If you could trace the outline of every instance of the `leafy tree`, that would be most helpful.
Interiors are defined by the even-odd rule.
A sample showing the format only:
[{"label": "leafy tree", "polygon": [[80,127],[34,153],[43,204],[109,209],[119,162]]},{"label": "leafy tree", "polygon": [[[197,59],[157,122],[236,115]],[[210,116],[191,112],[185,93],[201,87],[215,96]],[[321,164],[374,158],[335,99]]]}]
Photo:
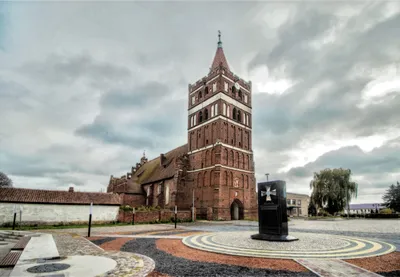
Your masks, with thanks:
[{"label": "leafy tree", "polygon": [[392,184],[386,192],[383,197],[383,199],[385,206],[397,212],[400,212],[400,184],[398,181],[396,186]]},{"label": "leafy tree", "polygon": [[351,181],[351,170],[339,168],[337,169],[326,169],[322,170],[318,173],[314,172],[314,177],[310,184],[310,188],[312,189],[311,200],[316,206],[317,212],[321,207],[332,215],[343,210],[347,207],[349,212],[349,205],[348,205],[353,197],[357,197],[358,184]]},{"label": "leafy tree", "polygon": [[308,214],[311,216],[315,216],[317,215],[317,211],[315,206],[313,202],[314,201],[310,201],[310,202],[308,206]]},{"label": "leafy tree", "polygon": [[0,187],[12,187],[13,185],[12,181],[5,173],[1,172],[0,173]]}]

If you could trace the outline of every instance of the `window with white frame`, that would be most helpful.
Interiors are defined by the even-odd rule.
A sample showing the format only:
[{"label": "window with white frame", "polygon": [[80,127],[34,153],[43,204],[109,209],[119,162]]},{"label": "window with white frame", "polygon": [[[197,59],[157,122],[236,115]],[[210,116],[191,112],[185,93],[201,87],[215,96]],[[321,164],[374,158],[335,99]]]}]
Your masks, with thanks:
[{"label": "window with white frame", "polygon": [[213,106],[215,106],[214,110],[215,114],[215,116],[218,115],[218,103],[217,103]]},{"label": "window with white frame", "polygon": [[224,84],[224,89],[227,93],[228,91],[228,84],[226,81]]},{"label": "window with white frame", "polygon": [[212,106],[211,109],[211,117],[215,116],[214,115],[214,106]]},{"label": "window with white frame", "polygon": [[166,205],[169,204],[169,197],[170,199],[169,191],[169,187],[167,184],[165,187],[165,203]]},{"label": "window with white frame", "polygon": [[195,96],[192,96],[192,105],[195,104]]},{"label": "window with white frame", "polygon": [[226,115],[226,105],[227,104],[223,103],[223,115]]},{"label": "window with white frame", "polygon": [[215,82],[212,87],[213,87],[213,92],[216,92],[217,88],[217,83]]}]

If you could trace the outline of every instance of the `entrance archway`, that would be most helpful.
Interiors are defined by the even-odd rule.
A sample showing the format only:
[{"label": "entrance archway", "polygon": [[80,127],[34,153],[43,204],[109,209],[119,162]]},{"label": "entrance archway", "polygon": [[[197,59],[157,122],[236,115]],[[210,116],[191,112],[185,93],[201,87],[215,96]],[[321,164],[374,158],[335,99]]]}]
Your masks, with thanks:
[{"label": "entrance archway", "polygon": [[231,205],[230,209],[231,213],[231,220],[243,220],[244,218],[244,207],[242,202],[238,199],[234,199],[234,200]]}]

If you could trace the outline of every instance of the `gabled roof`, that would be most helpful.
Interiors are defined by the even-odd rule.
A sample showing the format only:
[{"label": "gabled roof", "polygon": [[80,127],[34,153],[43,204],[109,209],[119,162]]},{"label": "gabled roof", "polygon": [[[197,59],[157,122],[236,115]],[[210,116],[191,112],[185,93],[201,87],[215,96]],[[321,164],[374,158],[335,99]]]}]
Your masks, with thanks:
[{"label": "gabled roof", "polygon": [[141,192],[141,185],[144,184],[151,183],[171,178],[175,175],[176,171],[175,161],[179,157],[188,153],[188,145],[184,144],[164,154],[165,158],[162,165],[160,161],[160,156],[154,159],[147,162],[143,165],[133,174],[131,178],[132,182],[129,183],[127,192]]},{"label": "gabled roof", "polygon": [[219,67],[221,63],[223,67],[224,67],[230,71],[228,63],[223,50],[221,38],[220,39],[221,35],[219,31],[219,38],[218,45],[211,68],[211,70],[212,70]]},{"label": "gabled roof", "polygon": [[52,190],[27,189],[25,188],[0,188],[0,202],[25,203],[52,204],[75,204],[80,205],[85,204],[90,205],[91,202],[95,205],[120,205],[120,199],[119,195],[115,194],[108,193],[86,192],[75,192]]}]

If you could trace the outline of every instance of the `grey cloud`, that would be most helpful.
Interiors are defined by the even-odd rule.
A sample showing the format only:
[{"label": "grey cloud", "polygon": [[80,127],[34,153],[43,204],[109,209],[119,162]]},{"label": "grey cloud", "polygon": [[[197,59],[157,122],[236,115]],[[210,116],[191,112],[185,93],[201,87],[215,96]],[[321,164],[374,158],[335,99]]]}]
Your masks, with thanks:
[{"label": "grey cloud", "polygon": [[372,176],[378,176],[382,177],[383,174],[400,172],[400,158],[398,154],[400,151],[400,137],[395,139],[380,147],[376,148],[369,152],[364,152],[357,146],[344,147],[337,150],[331,151],[324,154],[315,161],[307,164],[303,167],[298,167],[290,169],[287,173],[287,176],[294,177],[304,177],[308,176],[311,180],[314,172],[318,172],[323,169],[328,168],[351,168],[353,175]]},{"label": "grey cloud", "polygon": [[108,92],[103,95],[100,101],[101,106],[107,108],[111,107],[112,108],[129,107],[133,108],[138,107],[143,107],[152,103],[157,102],[170,95],[170,89],[166,85],[156,82],[151,82],[138,87],[136,87],[130,90],[120,91],[122,90]]},{"label": "grey cloud", "polygon": [[153,142],[147,139],[139,134],[135,136],[133,135],[126,134],[126,130],[124,130],[124,127],[112,126],[107,123],[98,122],[96,119],[93,123],[82,126],[75,130],[75,134],[79,136],[88,137],[93,138],[106,143],[117,144],[124,145],[130,147],[139,147],[137,146],[146,147],[153,147]]},{"label": "grey cloud", "polygon": [[[393,58],[400,55],[400,43],[393,34],[395,27],[400,24],[400,14],[389,19],[381,22],[364,32],[357,29],[349,31],[348,35],[345,28],[342,34],[338,34],[337,42],[324,46],[319,50],[315,50],[309,47],[307,43],[323,34],[330,27],[337,23],[337,18],[325,11],[315,10],[306,10],[307,17],[300,11],[277,31],[280,42],[273,48],[259,53],[248,65],[249,70],[266,63],[273,74],[275,67],[287,64],[286,77],[298,82],[285,93],[279,96],[273,95],[257,94],[253,96],[254,110],[254,128],[285,137],[284,141],[276,146],[273,135],[264,142],[270,151],[279,151],[289,147],[294,147],[304,139],[315,136],[319,133],[333,134],[337,132],[365,136],[399,126],[400,113],[396,111],[400,103],[398,96],[387,98],[381,103],[362,109],[356,107],[361,101],[361,92],[371,79],[368,75],[352,80],[347,76],[358,62],[376,62],[377,66],[387,65],[393,62]],[[367,20],[373,16],[377,17],[382,15],[384,4],[365,8],[368,15],[361,14],[357,18]],[[315,96],[313,101],[305,102],[312,88],[317,88],[325,83],[331,84],[319,89]],[[287,142],[287,136],[291,139],[293,143]]]},{"label": "grey cloud", "polygon": [[18,69],[19,71],[39,80],[45,80],[53,84],[76,82],[78,80],[86,77],[90,79],[96,79],[96,82],[104,83],[106,81],[114,81],[127,78],[131,76],[131,72],[126,66],[116,65],[106,62],[95,61],[92,56],[87,53],[83,53],[79,55],[69,56],[57,54],[52,54],[43,62],[27,62]]}]

